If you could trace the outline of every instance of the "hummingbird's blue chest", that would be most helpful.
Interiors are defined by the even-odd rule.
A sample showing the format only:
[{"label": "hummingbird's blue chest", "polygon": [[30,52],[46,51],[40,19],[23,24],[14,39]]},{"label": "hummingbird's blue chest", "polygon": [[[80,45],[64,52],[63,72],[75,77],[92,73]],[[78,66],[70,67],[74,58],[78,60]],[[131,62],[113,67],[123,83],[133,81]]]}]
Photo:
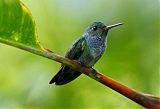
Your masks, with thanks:
[{"label": "hummingbird's blue chest", "polygon": [[106,47],[105,42],[106,41],[98,37],[87,37],[86,40],[87,40],[87,44],[89,48],[89,50],[91,54],[91,56],[95,58],[98,57],[104,53]]},{"label": "hummingbird's blue chest", "polygon": [[100,58],[104,52],[106,48],[105,41],[105,39],[102,39],[98,37],[94,37],[86,36],[85,35],[86,45],[84,49],[84,51],[79,60],[80,61],[82,65],[84,65],[88,67],[92,67]]}]

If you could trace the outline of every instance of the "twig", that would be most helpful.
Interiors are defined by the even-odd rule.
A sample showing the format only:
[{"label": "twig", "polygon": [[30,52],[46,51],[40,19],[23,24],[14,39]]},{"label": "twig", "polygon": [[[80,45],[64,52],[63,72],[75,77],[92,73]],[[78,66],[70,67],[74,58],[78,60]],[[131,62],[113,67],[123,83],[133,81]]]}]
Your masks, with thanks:
[{"label": "twig", "polygon": [[0,39],[0,42],[16,47],[32,53],[48,58],[61,63],[70,67],[83,73],[88,76],[105,85],[106,86],[107,86],[123,95],[139,104],[144,107],[150,109],[160,109],[160,98],[158,97],[157,97],[142,93],[140,93],[120,83],[119,82],[96,71],[91,68],[82,67],[80,64],[75,61],[71,60],[67,58],[65,58],[59,55],[54,53],[47,49],[41,50],[36,49],[22,44],[16,43],[9,41],[5,41],[7,40]]}]

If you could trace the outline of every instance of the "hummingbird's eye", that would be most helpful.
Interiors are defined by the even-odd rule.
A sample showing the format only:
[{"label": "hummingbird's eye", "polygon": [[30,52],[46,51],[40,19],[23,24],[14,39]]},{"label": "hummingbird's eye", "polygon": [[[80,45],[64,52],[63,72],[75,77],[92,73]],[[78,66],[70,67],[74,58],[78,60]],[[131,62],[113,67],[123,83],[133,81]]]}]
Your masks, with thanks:
[{"label": "hummingbird's eye", "polygon": [[96,31],[97,30],[97,26],[92,27],[92,30]]}]

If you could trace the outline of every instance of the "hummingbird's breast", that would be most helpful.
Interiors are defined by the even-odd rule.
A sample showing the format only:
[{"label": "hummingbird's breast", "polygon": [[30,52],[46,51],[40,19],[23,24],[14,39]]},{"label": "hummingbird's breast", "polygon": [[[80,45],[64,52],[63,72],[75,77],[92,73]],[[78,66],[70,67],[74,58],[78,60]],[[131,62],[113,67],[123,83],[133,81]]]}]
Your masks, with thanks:
[{"label": "hummingbird's breast", "polygon": [[80,58],[79,59],[80,63],[85,66],[90,67],[92,67],[100,58],[104,52],[106,47],[105,45],[105,41],[103,40],[91,38],[91,39],[86,38],[86,41],[87,43],[84,49],[84,51]]}]

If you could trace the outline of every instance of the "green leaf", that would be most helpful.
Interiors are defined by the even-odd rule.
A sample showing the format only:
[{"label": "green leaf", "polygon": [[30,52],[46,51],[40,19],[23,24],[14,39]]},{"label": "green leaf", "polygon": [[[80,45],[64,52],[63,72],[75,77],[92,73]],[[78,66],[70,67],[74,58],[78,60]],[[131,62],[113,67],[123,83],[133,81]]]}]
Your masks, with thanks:
[{"label": "green leaf", "polygon": [[31,14],[24,4],[22,3],[18,0],[0,0],[0,42],[10,45],[15,46],[24,45],[22,46],[30,47],[38,49],[43,50],[43,48],[38,39],[37,31],[36,28],[35,23]]}]

